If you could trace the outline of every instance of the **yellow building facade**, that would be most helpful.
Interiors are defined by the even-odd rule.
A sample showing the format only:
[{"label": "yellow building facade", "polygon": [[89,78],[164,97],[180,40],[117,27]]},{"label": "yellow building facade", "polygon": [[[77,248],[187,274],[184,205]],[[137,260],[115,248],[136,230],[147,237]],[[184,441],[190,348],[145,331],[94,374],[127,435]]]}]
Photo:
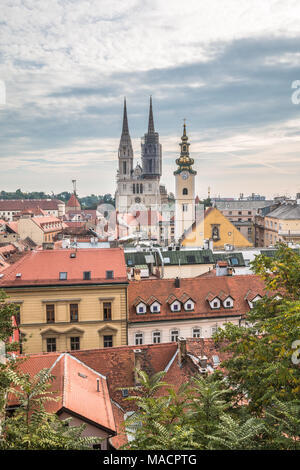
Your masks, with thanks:
[{"label": "yellow building facade", "polygon": [[127,285],[120,285],[116,286],[93,286],[54,288],[26,288],[16,289],[10,288],[4,289],[9,296],[9,301],[19,306],[20,312],[19,330],[23,340],[23,352],[30,353],[51,352],[51,350],[62,351],[69,351],[73,349],[96,349],[104,347],[126,345],[127,341],[126,325],[127,306],[126,299]]},{"label": "yellow building facade", "polygon": [[232,245],[237,248],[250,247],[254,245],[243,235],[240,232],[217,208],[210,207],[204,212],[204,219],[200,220],[197,224],[195,222],[185,233],[181,244],[186,247],[202,247],[204,244],[204,240],[211,239],[213,242],[213,249],[223,249],[226,244]]},{"label": "yellow building facade", "polygon": [[3,288],[9,297],[8,302],[15,304],[19,308],[19,312],[17,321],[22,342],[22,351],[26,353],[57,352],[118,346],[127,344],[127,291],[128,281],[123,250],[115,249],[46,250],[32,251],[4,271],[0,280],[0,289]]}]

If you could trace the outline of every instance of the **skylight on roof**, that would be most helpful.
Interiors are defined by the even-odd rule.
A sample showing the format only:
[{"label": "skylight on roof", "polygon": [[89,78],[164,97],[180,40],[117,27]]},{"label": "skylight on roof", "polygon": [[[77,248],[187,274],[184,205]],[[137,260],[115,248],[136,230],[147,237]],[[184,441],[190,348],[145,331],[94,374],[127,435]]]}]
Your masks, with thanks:
[{"label": "skylight on roof", "polygon": [[60,272],[59,275],[59,279],[62,280],[67,280],[67,272]]}]

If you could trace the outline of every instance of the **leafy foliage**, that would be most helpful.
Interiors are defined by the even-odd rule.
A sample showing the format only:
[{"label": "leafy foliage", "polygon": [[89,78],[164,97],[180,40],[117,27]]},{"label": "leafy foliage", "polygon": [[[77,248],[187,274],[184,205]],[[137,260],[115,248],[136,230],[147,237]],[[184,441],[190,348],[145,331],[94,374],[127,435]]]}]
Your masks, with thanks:
[{"label": "leafy foliage", "polygon": [[138,410],[128,419],[127,424],[135,423],[133,439],[126,447],[132,449],[232,449],[238,450],[251,449],[300,449],[300,366],[292,360],[294,342],[300,339],[299,331],[300,321],[300,255],[284,245],[279,244],[274,258],[259,255],[253,263],[253,268],[264,280],[266,287],[266,295],[256,303],[247,316],[247,324],[239,326],[228,323],[215,336],[215,341],[225,346],[225,350],[231,353],[228,359],[222,363],[224,374],[219,371],[207,376],[200,375],[192,378],[189,384],[176,394],[172,388],[161,396],[157,392],[161,386],[167,388],[166,384],[160,385],[159,381],[162,377],[156,375],[154,391],[152,379],[143,374],[143,387],[138,396],[132,397]]},{"label": "leafy foliage", "polygon": [[90,449],[92,444],[99,443],[99,439],[91,437],[82,437],[82,433],[85,429],[85,425],[77,426],[70,426],[71,419],[62,420],[54,413],[45,412],[45,402],[56,401],[55,393],[49,390],[54,379],[48,369],[43,369],[31,378],[29,374],[25,374],[8,369],[7,374],[10,380],[10,386],[9,391],[15,398],[19,406],[11,417],[7,416],[3,424],[2,437],[0,441],[0,448],[5,449],[29,449],[33,450],[56,449]]}]

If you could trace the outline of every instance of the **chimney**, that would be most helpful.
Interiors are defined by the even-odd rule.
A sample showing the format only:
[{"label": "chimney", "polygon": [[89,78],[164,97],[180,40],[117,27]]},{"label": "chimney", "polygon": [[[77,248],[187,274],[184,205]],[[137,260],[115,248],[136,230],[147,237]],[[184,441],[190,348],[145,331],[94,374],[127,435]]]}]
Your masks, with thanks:
[{"label": "chimney", "polygon": [[142,350],[140,349],[135,349],[133,350],[134,354],[134,385],[136,386],[140,385],[138,372],[141,370],[142,370]]},{"label": "chimney", "polygon": [[199,357],[200,373],[206,373],[207,371],[207,357],[204,355]]},{"label": "chimney", "polygon": [[141,273],[140,269],[134,268],[134,280],[140,281],[141,280],[141,276],[140,272]]},{"label": "chimney", "polygon": [[175,287],[178,288],[180,287],[180,279],[181,278],[177,277],[175,279]]},{"label": "chimney", "polygon": [[178,345],[178,359],[179,367],[181,367],[186,357],[187,352],[186,349],[186,339],[182,337],[178,337],[177,341]]}]

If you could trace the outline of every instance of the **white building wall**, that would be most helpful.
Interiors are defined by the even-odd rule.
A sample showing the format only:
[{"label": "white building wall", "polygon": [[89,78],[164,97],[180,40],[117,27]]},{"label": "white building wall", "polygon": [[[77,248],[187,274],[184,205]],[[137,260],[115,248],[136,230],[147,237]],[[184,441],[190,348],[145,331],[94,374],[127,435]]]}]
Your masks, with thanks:
[{"label": "white building wall", "polygon": [[128,329],[128,345],[135,345],[135,333],[143,333],[143,344],[153,344],[152,335],[154,331],[161,331],[161,343],[166,343],[171,341],[171,330],[179,329],[179,336],[186,338],[193,338],[193,328],[201,327],[201,337],[208,338],[212,337],[212,328],[216,326],[220,328],[226,323],[232,323],[238,325],[240,317],[231,318],[197,319],[189,320],[161,322],[156,322],[145,324],[129,324]]}]

